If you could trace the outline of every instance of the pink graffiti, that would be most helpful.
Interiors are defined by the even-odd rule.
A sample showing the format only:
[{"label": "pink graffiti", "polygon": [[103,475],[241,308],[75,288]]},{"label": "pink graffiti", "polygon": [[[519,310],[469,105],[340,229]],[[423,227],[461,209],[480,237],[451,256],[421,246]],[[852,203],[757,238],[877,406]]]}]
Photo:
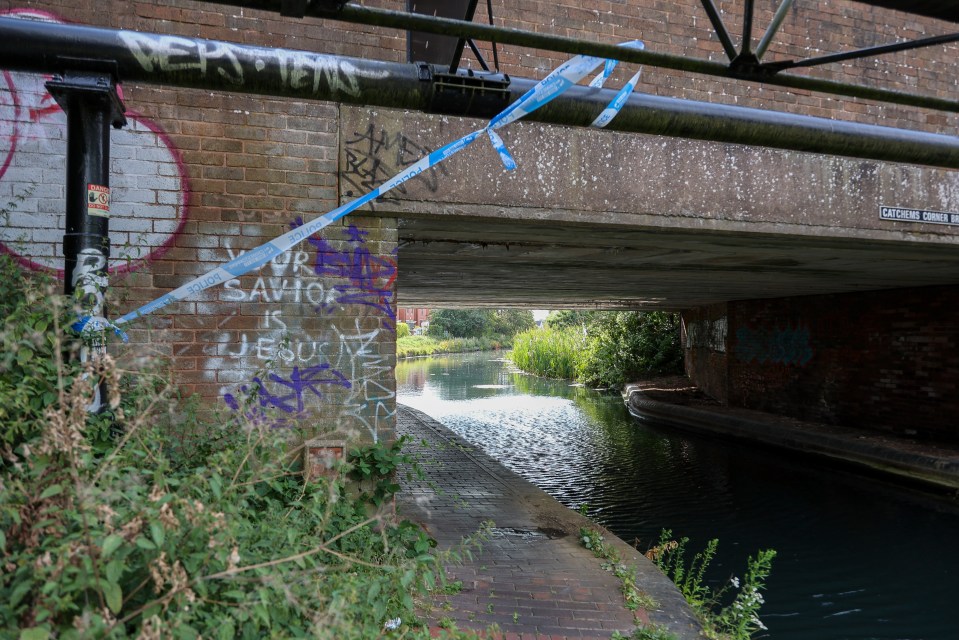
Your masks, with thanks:
[{"label": "pink graffiti", "polygon": [[[0,226],[0,252],[11,254],[24,266],[33,270],[50,270],[62,275],[62,238],[64,227],[66,116],[43,85],[50,76],[4,71],[0,80],[0,207],[5,217]],[[136,111],[127,110],[128,126],[111,134],[111,206],[110,233],[112,250],[110,269],[114,274],[134,270],[144,263],[161,257],[174,243],[187,220],[189,186],[186,168],[175,146],[162,128]],[[4,16],[63,23],[63,18],[43,11],[15,9],[0,12]]]}]

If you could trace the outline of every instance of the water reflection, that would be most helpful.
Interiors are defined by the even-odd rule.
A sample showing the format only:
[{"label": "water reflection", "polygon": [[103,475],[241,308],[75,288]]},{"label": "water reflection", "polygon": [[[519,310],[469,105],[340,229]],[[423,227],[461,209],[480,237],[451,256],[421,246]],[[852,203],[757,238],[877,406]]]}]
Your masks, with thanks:
[{"label": "water reflection", "polygon": [[765,636],[779,640],[900,638],[951,639],[959,637],[959,625],[951,615],[959,570],[959,549],[953,544],[959,529],[959,517],[952,503],[918,496],[871,480],[815,466],[807,459],[687,436],[638,424],[627,415],[620,398],[518,373],[490,353],[403,361],[397,367],[398,401],[430,414],[572,508],[588,503],[590,514],[626,540],[654,541],[663,527],[691,538],[694,549],[713,537],[721,538],[720,553],[710,579],[718,585],[742,570],[747,555],[767,546],[778,550],[763,617],[771,631]]}]

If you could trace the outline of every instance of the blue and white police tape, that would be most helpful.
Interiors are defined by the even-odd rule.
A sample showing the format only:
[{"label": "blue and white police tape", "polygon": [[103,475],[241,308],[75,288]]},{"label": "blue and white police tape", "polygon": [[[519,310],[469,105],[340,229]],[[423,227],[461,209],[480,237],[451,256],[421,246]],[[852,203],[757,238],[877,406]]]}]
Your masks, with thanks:
[{"label": "blue and white police tape", "polygon": [[[207,289],[255,270],[330,224],[461,151],[485,132],[507,170],[516,169],[516,163],[496,130],[516,121],[546,104],[577,83],[603,63],[605,68],[589,85],[598,88],[608,79],[616,65],[616,61],[582,55],[578,55],[562,64],[489,122],[486,126],[440,148],[399,172],[372,191],[233,259],[203,275],[117,319],[112,323],[102,318],[81,318],[76,325],[82,330],[103,330],[109,327],[126,339],[119,326],[139,317],[148,315],[174,302],[184,300]],[[635,86],[638,75],[622,90],[593,125],[604,126],[618,113]],[[633,41],[620,45],[626,47],[643,48],[643,42]],[[602,118],[606,118],[604,124],[595,124]]]},{"label": "blue and white police tape", "polygon": [[129,339],[126,333],[121,330],[118,326],[102,316],[84,316],[79,318],[78,321],[72,324],[71,328],[82,336],[85,332],[88,335],[101,333],[107,329],[112,329],[117,336],[121,338],[123,342],[128,342]]}]

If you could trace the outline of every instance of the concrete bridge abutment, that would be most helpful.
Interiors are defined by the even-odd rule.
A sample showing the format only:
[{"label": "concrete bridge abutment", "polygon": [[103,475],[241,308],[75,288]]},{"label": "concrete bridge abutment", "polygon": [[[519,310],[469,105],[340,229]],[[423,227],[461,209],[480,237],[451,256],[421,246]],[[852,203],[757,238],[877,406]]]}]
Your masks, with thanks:
[{"label": "concrete bridge abutment", "polygon": [[959,286],[900,289],[857,293],[735,301],[682,312],[686,370],[690,380],[712,397],[729,406],[757,410],[815,423],[840,425],[926,441],[959,444],[955,418],[959,413]]}]

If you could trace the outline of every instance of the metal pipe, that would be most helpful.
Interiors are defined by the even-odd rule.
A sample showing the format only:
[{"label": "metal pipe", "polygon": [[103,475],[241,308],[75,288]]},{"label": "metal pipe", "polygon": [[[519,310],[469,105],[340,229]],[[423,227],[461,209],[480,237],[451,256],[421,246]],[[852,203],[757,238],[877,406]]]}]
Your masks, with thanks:
[{"label": "metal pipe", "polygon": [[729,60],[732,61],[738,54],[727,29],[715,5],[712,0],[700,0],[711,22],[715,32]]},{"label": "metal pipe", "polygon": [[758,60],[762,59],[776,34],[781,26],[793,4],[794,0],[782,0],[773,18],[756,49],[756,56]]},{"label": "metal pipe", "polygon": [[[433,91],[427,70],[414,64],[389,63],[315,54],[302,51],[263,48],[210,40],[0,18],[0,57],[9,70],[45,73],[56,71],[63,55],[94,51],[114,62],[123,81],[335,101],[428,111]],[[680,99],[634,94],[607,129],[744,144],[952,168],[959,168],[959,138],[949,136]],[[577,86],[528,118],[532,120],[587,127],[615,96],[616,91]],[[512,102],[535,84],[535,80],[513,78],[509,87]],[[496,114],[487,110],[465,113],[451,109],[442,113],[486,118]]]},{"label": "metal pipe", "polygon": [[[70,70],[50,81],[45,85],[67,115],[66,197],[66,228],[63,242],[64,258],[64,293],[75,300],[81,315],[90,318],[104,318],[106,314],[105,294],[107,282],[107,269],[110,252],[109,229],[109,201],[110,128],[113,123],[121,124],[125,122],[112,78],[109,74]],[[89,361],[95,354],[106,354],[106,338],[102,329],[83,332],[84,343],[80,352],[81,362]],[[96,413],[106,408],[102,401],[105,391],[101,382],[87,411]]]}]

